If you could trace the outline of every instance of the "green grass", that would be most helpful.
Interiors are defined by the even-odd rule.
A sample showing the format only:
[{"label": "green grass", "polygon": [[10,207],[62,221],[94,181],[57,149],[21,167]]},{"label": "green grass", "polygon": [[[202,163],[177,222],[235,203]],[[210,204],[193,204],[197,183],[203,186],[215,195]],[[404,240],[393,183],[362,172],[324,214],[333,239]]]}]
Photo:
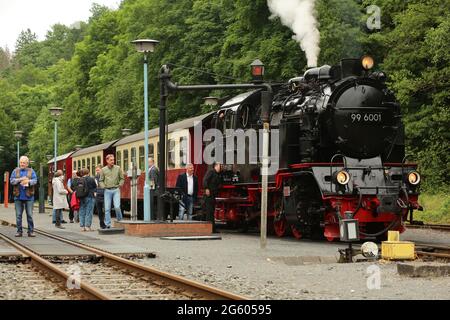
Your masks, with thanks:
[{"label": "green grass", "polygon": [[425,211],[414,211],[414,220],[419,220],[425,223],[440,224],[450,224],[450,194],[446,193],[440,194],[434,194],[422,193],[419,197],[419,202],[423,207]]}]

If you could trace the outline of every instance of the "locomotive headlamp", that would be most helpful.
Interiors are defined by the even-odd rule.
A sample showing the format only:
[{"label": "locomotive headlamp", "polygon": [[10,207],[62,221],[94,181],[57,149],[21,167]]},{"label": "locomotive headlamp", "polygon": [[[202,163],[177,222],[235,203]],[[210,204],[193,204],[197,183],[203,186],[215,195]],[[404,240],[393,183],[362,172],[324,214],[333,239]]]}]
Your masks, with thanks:
[{"label": "locomotive headlamp", "polygon": [[343,185],[347,185],[350,180],[350,176],[348,172],[343,170],[341,171],[339,171],[335,176],[335,180],[338,184]]},{"label": "locomotive headlamp", "polygon": [[373,68],[374,66],[374,59],[370,56],[366,56],[368,55],[364,56],[363,56],[361,60],[362,65],[365,70],[369,70]]},{"label": "locomotive headlamp", "polygon": [[412,185],[418,185],[420,182],[421,178],[418,172],[414,171],[408,174],[408,182]]}]

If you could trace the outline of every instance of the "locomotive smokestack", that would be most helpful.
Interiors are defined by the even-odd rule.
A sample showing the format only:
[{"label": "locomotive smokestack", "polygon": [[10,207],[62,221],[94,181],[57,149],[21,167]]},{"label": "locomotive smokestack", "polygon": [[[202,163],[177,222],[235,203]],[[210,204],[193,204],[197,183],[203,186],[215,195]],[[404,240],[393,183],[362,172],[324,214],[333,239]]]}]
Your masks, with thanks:
[{"label": "locomotive smokestack", "polygon": [[295,34],[292,38],[297,41],[306,55],[308,67],[316,67],[318,63],[318,58],[320,51],[319,42],[320,44],[320,34],[317,26],[318,24],[315,14],[315,0],[268,0],[268,6],[272,14],[271,18],[280,17],[282,24],[290,28]]}]

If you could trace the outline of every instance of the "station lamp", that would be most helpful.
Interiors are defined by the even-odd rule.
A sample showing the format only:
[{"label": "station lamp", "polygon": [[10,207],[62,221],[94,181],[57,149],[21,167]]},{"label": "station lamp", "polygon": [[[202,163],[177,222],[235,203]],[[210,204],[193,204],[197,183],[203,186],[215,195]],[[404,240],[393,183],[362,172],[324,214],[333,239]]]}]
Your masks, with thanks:
[{"label": "station lamp", "polygon": [[[150,203],[151,199],[150,182],[148,161],[149,155],[149,128],[148,119],[149,115],[148,94],[148,54],[154,52],[156,47],[159,43],[159,41],[150,39],[138,39],[131,42],[134,44],[136,51],[144,54],[144,140],[145,138],[144,146],[145,172],[144,195],[144,220],[148,222],[150,221],[152,216]],[[165,112],[160,109],[160,113]],[[161,121],[161,115],[160,117],[160,123]]]},{"label": "station lamp", "polygon": [[137,51],[141,53],[153,53],[156,47],[159,43],[159,41],[150,39],[138,39],[131,42],[135,45],[136,51]]},{"label": "station lamp", "polygon": [[265,70],[264,64],[258,59],[257,59],[255,60],[254,60],[250,66],[251,66],[252,82],[255,83],[262,83],[264,78]]},{"label": "station lamp", "polygon": [[217,106],[219,102],[219,98],[210,96],[208,97],[203,98],[204,102],[205,105],[212,106]]},{"label": "station lamp", "polygon": [[131,133],[131,129],[129,129],[125,128],[121,130],[122,132],[122,136],[125,137],[129,136]]}]

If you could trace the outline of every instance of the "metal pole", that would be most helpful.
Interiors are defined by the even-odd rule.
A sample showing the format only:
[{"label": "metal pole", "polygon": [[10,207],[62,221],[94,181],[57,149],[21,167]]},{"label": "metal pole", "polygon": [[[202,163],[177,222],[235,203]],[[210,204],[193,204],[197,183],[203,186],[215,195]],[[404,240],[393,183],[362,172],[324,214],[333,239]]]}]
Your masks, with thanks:
[{"label": "metal pole", "polygon": [[167,66],[163,66],[161,70],[160,80],[160,104],[159,109],[160,113],[159,120],[159,164],[160,168],[159,181],[158,208],[158,220],[163,220],[165,215],[164,214],[164,201],[161,196],[165,193],[165,189],[166,160],[165,154],[166,150],[166,107],[168,92],[166,84],[166,80],[169,75]]},{"label": "metal pole", "polygon": [[261,209],[261,225],[260,244],[262,249],[265,249],[267,244],[267,213],[268,191],[268,166],[269,158],[268,160],[269,148],[269,123],[265,122],[263,129],[263,155],[262,178],[262,186]]},{"label": "metal pole", "polygon": [[42,163],[40,163],[40,170],[39,189],[39,213],[45,213],[45,208],[44,189],[44,182],[43,184],[44,178],[44,168]]},{"label": "metal pole", "polygon": [[261,224],[260,245],[262,249],[265,249],[267,244],[267,218],[268,196],[268,176],[269,154],[269,140],[270,120],[270,116],[272,101],[272,93],[270,90],[261,92],[261,119],[263,122],[263,150],[262,183],[261,208]]},{"label": "metal pole", "polygon": [[137,218],[137,185],[138,185],[137,181],[138,177],[137,172],[137,165],[134,163],[132,163],[132,170],[131,189],[131,220],[136,222]]},{"label": "metal pole", "polygon": [[145,147],[144,145],[145,153],[145,157],[144,161],[145,165],[145,173],[144,196],[144,221],[149,222],[151,219],[150,194],[149,169],[148,159],[149,157],[149,151],[148,147],[149,143],[148,120],[148,58],[146,53],[144,56],[144,113]]},{"label": "metal pole", "polygon": [[57,169],[57,120],[55,120],[54,129],[54,173],[56,173]]},{"label": "metal pole", "polygon": [[17,144],[17,167],[20,167],[20,158],[19,160],[20,156],[20,147],[19,143],[20,143],[18,139]]},{"label": "metal pole", "polygon": [[4,189],[4,208],[8,208],[9,200],[9,173],[7,170],[4,174],[4,180],[5,184]]}]

